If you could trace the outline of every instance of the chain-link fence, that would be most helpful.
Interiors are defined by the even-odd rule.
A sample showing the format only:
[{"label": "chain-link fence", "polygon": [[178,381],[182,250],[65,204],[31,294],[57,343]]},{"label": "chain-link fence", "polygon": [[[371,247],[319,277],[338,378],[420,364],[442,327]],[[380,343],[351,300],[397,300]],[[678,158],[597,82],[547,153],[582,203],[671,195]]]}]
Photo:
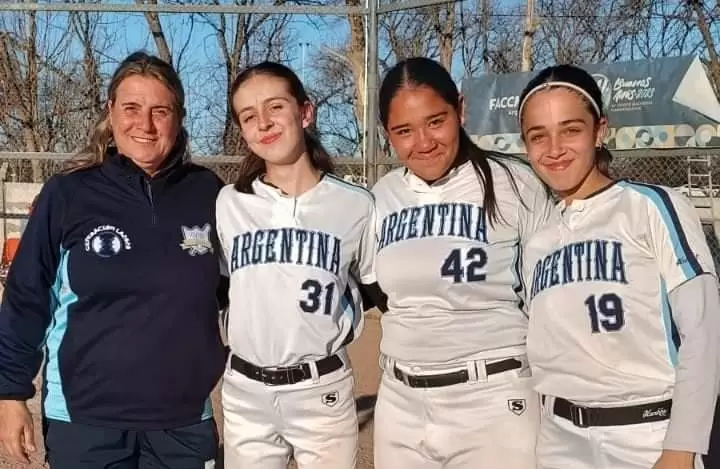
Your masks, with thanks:
[{"label": "chain-link fence", "polygon": [[[0,181],[7,183],[44,183],[52,176],[61,172],[73,154],[57,153],[0,152]],[[233,156],[219,156],[215,157],[198,157],[193,159],[194,163],[207,167],[215,172],[225,183],[232,183],[237,179],[240,166],[240,158]],[[334,158],[335,168],[337,174],[348,181],[367,186],[365,163],[360,158]]]},{"label": "chain-link fence", "polygon": [[[692,188],[698,197],[720,185],[720,149],[713,150],[697,149],[675,149],[671,150],[616,151],[610,170],[614,177],[627,179],[681,189],[688,196]],[[72,154],[54,153],[0,152],[0,181],[7,182],[44,183],[51,176],[61,171]],[[194,162],[212,169],[227,183],[233,182],[238,175],[240,157],[232,156],[201,157],[193,158]],[[335,158],[336,172],[345,179],[367,186],[365,163],[359,158]],[[400,164],[396,160],[378,159],[377,174],[381,176]]]},{"label": "chain-link fence", "polygon": [[[610,168],[614,177],[627,179],[686,190],[693,189],[704,193],[720,184],[720,149],[691,149],[617,151],[613,153],[614,158]],[[9,182],[44,183],[51,176],[61,171],[71,154],[57,153],[4,152],[0,151],[0,181]],[[195,163],[208,167],[214,171],[227,183],[233,182],[238,176],[240,156],[221,156],[207,157],[201,156],[193,159]],[[337,173],[342,177],[363,185],[367,185],[365,162],[359,158],[334,158]],[[396,160],[386,159],[379,159],[377,165],[377,174],[381,176],[400,164]]]},{"label": "chain-link fence", "polygon": [[[240,166],[238,157],[206,157],[204,158],[196,158],[193,162],[200,164],[213,170],[222,179],[227,183],[232,183],[238,178]],[[361,159],[357,158],[334,158],[336,174],[341,177],[350,182],[366,186],[366,182],[365,165]]]},{"label": "chain-link fence", "polygon": [[[671,187],[689,186],[689,179],[693,179],[691,185],[698,189],[704,189],[720,184],[720,152],[702,152],[698,150],[691,152],[685,151],[669,156],[655,152],[635,153],[628,155],[616,151],[611,168],[614,177],[628,179]],[[0,153],[0,178],[6,182],[30,182],[43,183],[51,176],[60,172],[70,155],[66,154],[10,153]],[[194,162],[210,168],[228,183],[234,181],[238,176],[239,157],[197,157]],[[366,186],[364,162],[358,158],[335,158],[336,170],[339,175]],[[379,160],[378,165],[378,172],[381,176],[400,164],[394,160]],[[717,183],[710,184],[709,177]]]},{"label": "chain-link fence", "polygon": [[[720,149],[685,148],[687,149],[616,151],[611,166],[613,177],[627,179],[675,188],[690,198],[698,210],[717,267],[720,268],[720,242],[717,236],[720,232],[720,157]],[[37,191],[44,182],[62,170],[71,154],[34,153],[0,153],[0,182],[2,186],[1,209],[4,217],[0,231],[0,235],[4,240],[21,230],[29,208],[29,201],[26,193],[23,200],[14,200],[7,188],[19,183],[34,183],[31,190]],[[193,161],[214,170],[226,183],[233,183],[238,175],[240,157],[228,156],[213,157],[197,157]],[[349,181],[367,186],[366,164],[360,158],[335,158],[337,174]],[[377,172],[379,178],[400,164],[394,160],[378,159]]]}]

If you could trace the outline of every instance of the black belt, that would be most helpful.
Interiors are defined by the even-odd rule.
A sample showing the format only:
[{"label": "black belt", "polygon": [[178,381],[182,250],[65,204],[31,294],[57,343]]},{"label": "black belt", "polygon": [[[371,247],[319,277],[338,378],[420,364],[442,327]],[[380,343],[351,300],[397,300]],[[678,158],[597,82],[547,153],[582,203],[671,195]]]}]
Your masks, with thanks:
[{"label": "black belt", "polygon": [[[448,386],[468,382],[470,378],[467,369],[449,373],[428,375],[410,375],[399,369],[395,366],[393,370],[394,376],[399,380],[405,383],[407,386],[415,388],[430,388]],[[522,362],[514,358],[512,358],[490,363],[485,365],[486,373],[487,376],[515,369],[522,368]]]},{"label": "black belt", "polygon": [[[230,363],[231,368],[251,379],[262,382],[267,385],[279,385],[294,384],[312,378],[310,367],[308,363],[302,363],[297,365],[286,367],[277,367],[265,368],[254,365],[233,354]],[[340,357],[336,355],[332,355],[315,362],[319,377],[337,370],[343,367],[343,362]]]},{"label": "black belt", "polygon": [[578,427],[585,428],[589,427],[618,426],[661,421],[668,419],[670,414],[672,399],[659,402],[624,407],[594,408],[578,406],[563,398],[555,398],[553,413],[558,416],[569,420]]}]

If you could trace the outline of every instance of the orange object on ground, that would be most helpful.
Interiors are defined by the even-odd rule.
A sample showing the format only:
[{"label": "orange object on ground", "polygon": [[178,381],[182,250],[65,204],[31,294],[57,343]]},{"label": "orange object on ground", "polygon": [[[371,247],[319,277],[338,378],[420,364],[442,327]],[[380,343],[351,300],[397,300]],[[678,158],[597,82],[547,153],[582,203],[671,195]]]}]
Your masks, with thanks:
[{"label": "orange object on ground", "polygon": [[7,265],[11,263],[16,253],[19,243],[19,238],[12,237],[5,240],[3,248],[2,257],[2,264]]}]

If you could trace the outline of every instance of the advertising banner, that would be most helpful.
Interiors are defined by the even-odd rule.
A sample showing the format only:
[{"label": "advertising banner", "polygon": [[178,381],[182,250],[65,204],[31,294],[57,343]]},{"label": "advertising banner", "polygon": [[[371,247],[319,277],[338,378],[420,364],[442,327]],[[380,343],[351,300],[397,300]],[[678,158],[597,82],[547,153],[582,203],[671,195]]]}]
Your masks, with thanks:
[{"label": "advertising banner", "polygon": [[[720,147],[720,105],[713,92],[705,67],[698,58],[685,56],[641,61],[580,65],[593,76],[601,88],[605,108],[610,124],[606,145],[613,150],[647,148]],[[524,153],[525,149],[520,137],[517,111],[519,95],[537,71],[532,72],[473,77],[463,81],[462,90],[466,102],[465,123],[468,132],[481,147],[511,153]]]}]

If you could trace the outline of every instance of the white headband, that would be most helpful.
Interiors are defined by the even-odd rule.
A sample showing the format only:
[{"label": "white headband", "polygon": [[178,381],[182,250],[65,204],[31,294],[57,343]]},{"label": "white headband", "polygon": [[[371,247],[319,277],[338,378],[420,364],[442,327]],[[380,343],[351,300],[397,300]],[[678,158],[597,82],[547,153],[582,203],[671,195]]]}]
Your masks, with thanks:
[{"label": "white headband", "polygon": [[562,87],[571,89],[586,97],[596,113],[598,118],[603,115],[598,105],[589,93],[582,88],[574,84],[563,81],[553,81],[549,82],[543,83],[530,90],[519,105],[518,110],[518,120],[521,120],[522,111],[526,103],[530,97],[539,91],[547,88]]}]

